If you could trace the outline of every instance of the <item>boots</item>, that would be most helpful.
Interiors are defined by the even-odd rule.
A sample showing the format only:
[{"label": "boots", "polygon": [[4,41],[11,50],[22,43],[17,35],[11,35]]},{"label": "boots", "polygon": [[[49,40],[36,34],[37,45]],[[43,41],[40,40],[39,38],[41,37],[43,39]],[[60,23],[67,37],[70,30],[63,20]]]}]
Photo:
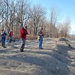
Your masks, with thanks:
[{"label": "boots", "polygon": [[23,49],[21,47],[20,52],[23,52]]},{"label": "boots", "polygon": [[20,52],[23,52],[24,50],[24,45],[26,44],[22,44],[21,49],[20,47]]},{"label": "boots", "polygon": [[3,43],[2,42],[2,47],[5,48],[6,48],[5,44]]}]

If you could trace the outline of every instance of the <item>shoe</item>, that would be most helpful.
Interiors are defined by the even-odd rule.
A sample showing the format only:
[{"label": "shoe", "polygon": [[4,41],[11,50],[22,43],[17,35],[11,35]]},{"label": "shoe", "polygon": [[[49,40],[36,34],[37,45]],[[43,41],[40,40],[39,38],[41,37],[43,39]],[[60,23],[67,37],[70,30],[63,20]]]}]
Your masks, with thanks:
[{"label": "shoe", "polygon": [[25,51],[20,51],[23,52]]},{"label": "shoe", "polygon": [[6,46],[2,47],[5,48],[6,48]]},{"label": "shoe", "polygon": [[20,49],[20,52],[23,52],[23,49]]},{"label": "shoe", "polygon": [[38,49],[42,49],[44,48],[40,48]]}]

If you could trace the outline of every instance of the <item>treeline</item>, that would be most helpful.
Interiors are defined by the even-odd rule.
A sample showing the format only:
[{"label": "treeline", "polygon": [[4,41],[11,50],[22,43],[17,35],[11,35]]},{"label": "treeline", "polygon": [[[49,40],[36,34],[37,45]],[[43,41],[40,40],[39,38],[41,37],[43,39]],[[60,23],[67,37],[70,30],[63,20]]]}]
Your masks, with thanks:
[{"label": "treeline", "polygon": [[[43,7],[40,5],[33,6],[32,7],[31,2],[28,1],[30,0],[0,0],[0,29],[1,31],[4,27],[6,30],[8,34],[11,28],[12,29],[14,34],[15,35],[13,36],[18,38],[19,34],[19,30],[21,26],[26,25],[28,26],[28,31],[30,36],[31,35],[36,36],[38,31],[39,27],[43,27],[45,36],[54,37],[58,38],[59,37],[67,37],[70,29],[70,21],[71,20],[67,19],[62,23],[57,22],[59,21],[58,19],[59,15],[58,14],[55,10],[55,9],[52,8],[52,10],[50,10],[50,12],[49,16],[47,16],[47,12],[46,12],[47,10]],[[49,19],[46,18],[49,17]]]}]

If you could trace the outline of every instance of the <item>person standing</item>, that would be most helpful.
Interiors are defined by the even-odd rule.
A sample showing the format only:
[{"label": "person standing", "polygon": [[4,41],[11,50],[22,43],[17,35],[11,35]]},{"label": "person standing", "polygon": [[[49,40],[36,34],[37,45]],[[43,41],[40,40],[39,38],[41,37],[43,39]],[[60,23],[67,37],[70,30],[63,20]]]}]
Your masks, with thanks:
[{"label": "person standing", "polygon": [[4,29],[3,29],[1,33],[1,37],[2,47],[5,48],[6,48],[5,44],[6,38],[7,33],[6,33]]},{"label": "person standing", "polygon": [[44,49],[42,48],[43,40],[43,36],[44,36],[43,32],[43,28],[40,28],[39,33],[38,31],[38,35],[39,45],[39,49]]},{"label": "person standing", "polygon": [[13,34],[12,30],[10,30],[9,35],[9,43],[13,42],[12,41],[12,38]]},{"label": "person standing", "polygon": [[23,27],[21,27],[20,32],[20,37],[22,41],[22,44],[20,50],[22,53],[24,50],[25,43],[26,41],[26,37],[28,33],[27,30],[27,26]]}]

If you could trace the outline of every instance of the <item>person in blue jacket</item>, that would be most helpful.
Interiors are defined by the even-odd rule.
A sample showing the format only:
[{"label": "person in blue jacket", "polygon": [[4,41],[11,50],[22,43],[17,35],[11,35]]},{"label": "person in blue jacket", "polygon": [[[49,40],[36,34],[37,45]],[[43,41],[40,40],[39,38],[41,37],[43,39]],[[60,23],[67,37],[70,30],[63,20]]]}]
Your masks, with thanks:
[{"label": "person in blue jacket", "polygon": [[43,36],[44,36],[43,32],[43,28],[40,28],[39,32],[38,33],[39,45],[39,49],[44,49],[42,48],[43,40]]},{"label": "person in blue jacket", "polygon": [[1,37],[2,45],[3,48],[6,48],[5,43],[7,33],[6,33],[4,29],[3,29],[1,33]]}]

